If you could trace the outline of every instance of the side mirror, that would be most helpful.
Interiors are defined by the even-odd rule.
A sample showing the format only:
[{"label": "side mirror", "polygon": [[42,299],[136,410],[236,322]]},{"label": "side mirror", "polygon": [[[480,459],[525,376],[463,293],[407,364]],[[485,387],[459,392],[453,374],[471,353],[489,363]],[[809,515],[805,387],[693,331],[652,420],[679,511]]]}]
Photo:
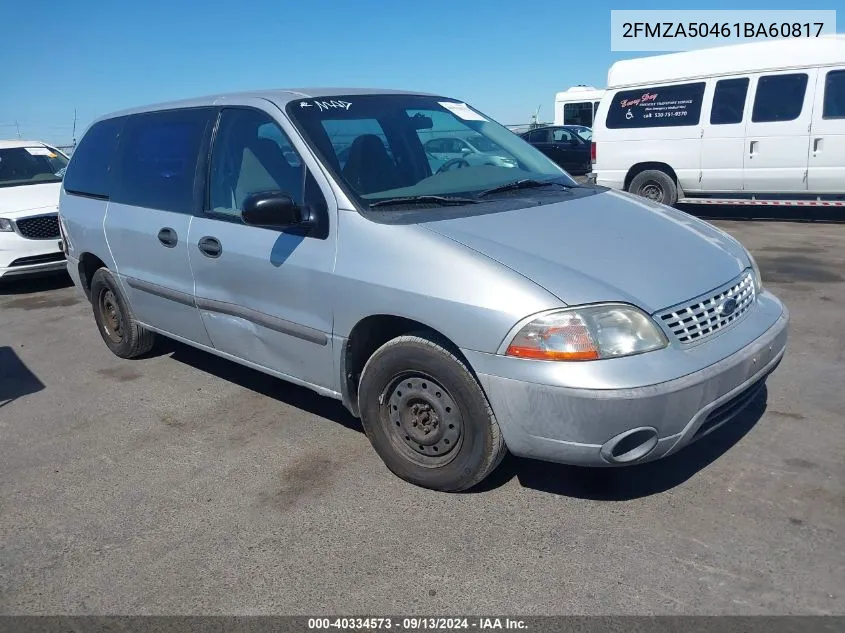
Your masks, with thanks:
[{"label": "side mirror", "polygon": [[306,222],[307,218],[303,217],[303,209],[297,205],[287,193],[279,191],[258,192],[247,197],[242,205],[241,217],[245,224],[260,227],[282,229],[293,226],[302,225]]},{"label": "side mirror", "polygon": [[464,154],[469,154],[473,151],[468,147],[464,146],[462,146],[460,150],[461,153]]}]

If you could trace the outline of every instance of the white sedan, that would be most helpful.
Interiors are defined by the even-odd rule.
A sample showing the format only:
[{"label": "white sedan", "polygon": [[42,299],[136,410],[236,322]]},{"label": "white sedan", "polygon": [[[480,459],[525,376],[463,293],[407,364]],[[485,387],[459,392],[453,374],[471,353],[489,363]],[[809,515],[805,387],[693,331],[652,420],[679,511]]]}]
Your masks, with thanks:
[{"label": "white sedan", "polygon": [[66,263],[62,247],[57,211],[61,183],[69,158],[58,150],[41,142],[15,140],[11,141],[0,140],[0,279],[5,280],[14,276],[65,269]]},{"label": "white sedan", "polygon": [[424,148],[428,156],[433,171],[446,170],[456,167],[483,165],[492,165],[502,167],[517,167],[517,162],[508,152],[485,137],[477,135],[469,138],[451,137],[444,137],[432,139],[425,143]]}]

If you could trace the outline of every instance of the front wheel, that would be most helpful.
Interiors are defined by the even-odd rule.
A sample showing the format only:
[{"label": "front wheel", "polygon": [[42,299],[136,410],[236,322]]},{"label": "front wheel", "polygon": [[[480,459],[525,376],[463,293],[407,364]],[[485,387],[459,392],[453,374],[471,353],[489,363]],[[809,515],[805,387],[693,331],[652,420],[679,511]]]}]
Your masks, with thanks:
[{"label": "front wheel", "polygon": [[645,170],[634,177],[631,181],[629,188],[630,192],[656,202],[671,206],[675,204],[678,198],[677,191],[677,186],[673,178],[663,171],[659,170]]},{"label": "front wheel", "polygon": [[445,343],[427,335],[405,335],[387,342],[372,355],[364,368],[359,385],[359,404],[364,428],[377,453],[394,474],[419,486],[444,491],[466,490],[484,479],[501,461],[506,451],[498,425],[481,388],[464,363],[449,351]]}]

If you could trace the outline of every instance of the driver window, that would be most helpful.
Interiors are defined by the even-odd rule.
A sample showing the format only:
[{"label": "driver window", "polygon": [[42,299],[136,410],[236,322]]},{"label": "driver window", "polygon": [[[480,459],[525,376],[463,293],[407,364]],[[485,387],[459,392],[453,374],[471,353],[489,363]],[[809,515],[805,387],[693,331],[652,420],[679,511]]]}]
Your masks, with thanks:
[{"label": "driver window", "polygon": [[244,200],[251,194],[268,191],[282,191],[288,194],[296,204],[303,204],[303,194],[305,171],[303,163],[284,132],[270,116],[260,111],[247,109],[227,109],[222,112],[212,152],[209,188],[209,206],[212,213],[239,217]]}]

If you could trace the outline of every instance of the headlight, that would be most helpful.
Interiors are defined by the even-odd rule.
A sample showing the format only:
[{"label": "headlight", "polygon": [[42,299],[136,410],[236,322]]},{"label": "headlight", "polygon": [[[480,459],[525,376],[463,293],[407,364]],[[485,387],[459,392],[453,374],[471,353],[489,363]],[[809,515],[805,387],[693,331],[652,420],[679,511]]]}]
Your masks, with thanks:
[{"label": "headlight", "polygon": [[750,252],[746,251],[748,257],[751,264],[752,269],[754,278],[755,289],[755,293],[758,294],[762,291],[762,278],[759,267]]},{"label": "headlight", "polygon": [[0,232],[9,232],[13,231],[11,220],[4,218],[0,218]]},{"label": "headlight", "polygon": [[525,325],[513,338],[506,351],[507,355],[529,359],[571,361],[594,360],[626,356],[664,348],[668,343],[667,338],[649,316],[634,306],[621,304],[606,304],[556,311],[542,316]]}]

